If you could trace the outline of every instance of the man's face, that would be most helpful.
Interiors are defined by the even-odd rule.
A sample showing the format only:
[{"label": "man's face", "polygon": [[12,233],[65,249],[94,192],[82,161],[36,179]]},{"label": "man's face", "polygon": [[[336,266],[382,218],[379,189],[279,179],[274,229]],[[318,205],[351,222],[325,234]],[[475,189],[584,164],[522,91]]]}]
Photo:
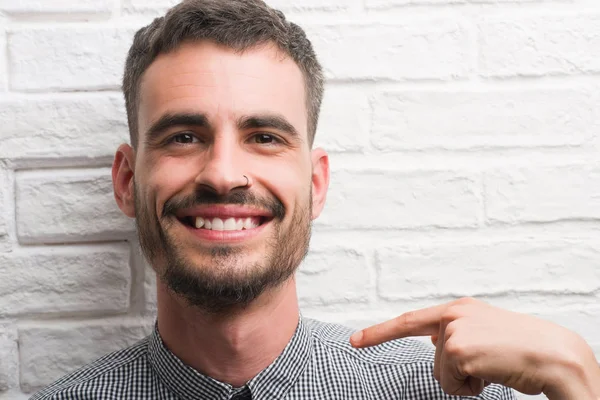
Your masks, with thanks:
[{"label": "man's face", "polygon": [[307,134],[307,115],[303,77],[297,65],[268,45],[240,54],[208,42],[184,44],[175,51],[158,57],[144,74],[140,88],[138,147],[134,154],[132,182],[135,214],[140,242],[144,253],[167,286],[192,304],[213,312],[221,312],[232,307],[247,305],[267,288],[276,286],[291,277],[307,251],[311,221],[321,210],[328,180],[327,158],[322,151],[310,151]]}]

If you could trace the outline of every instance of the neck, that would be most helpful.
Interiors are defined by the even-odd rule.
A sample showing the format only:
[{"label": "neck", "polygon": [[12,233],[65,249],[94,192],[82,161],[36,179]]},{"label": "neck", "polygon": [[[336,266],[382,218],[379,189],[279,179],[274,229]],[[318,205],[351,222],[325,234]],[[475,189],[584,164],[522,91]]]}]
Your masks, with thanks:
[{"label": "neck", "polygon": [[212,378],[236,387],[242,386],[273,362],[284,349],[292,337],[298,325],[299,313],[294,278],[280,286],[264,293],[248,307],[228,315],[212,315],[190,306],[166,287],[159,279],[157,283],[158,327],[161,337],[167,348],[187,365]]}]

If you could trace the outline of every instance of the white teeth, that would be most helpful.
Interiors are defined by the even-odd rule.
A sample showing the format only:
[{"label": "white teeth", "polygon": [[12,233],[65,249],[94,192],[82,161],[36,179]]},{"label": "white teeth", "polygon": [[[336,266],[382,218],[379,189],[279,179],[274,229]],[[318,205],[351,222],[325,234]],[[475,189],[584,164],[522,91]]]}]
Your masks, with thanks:
[{"label": "white teeth", "polygon": [[252,229],[257,227],[259,226],[255,223],[254,222],[252,218],[249,217],[244,220],[244,228],[247,229]]},{"label": "white teeth", "polygon": [[228,218],[224,223],[223,230],[230,231],[236,230],[236,222],[234,218]]},{"label": "white teeth", "polygon": [[223,231],[224,229],[224,223],[222,219],[218,218],[213,218],[212,222],[211,227],[212,230]]},{"label": "white teeth", "polygon": [[199,229],[203,228],[208,230],[227,231],[233,231],[237,230],[240,231],[246,229],[253,229],[258,227],[260,223],[257,223],[255,218],[250,218],[252,217],[238,219],[231,217],[224,220],[220,218],[214,218],[210,219],[201,217],[196,217],[193,219],[195,228]]}]

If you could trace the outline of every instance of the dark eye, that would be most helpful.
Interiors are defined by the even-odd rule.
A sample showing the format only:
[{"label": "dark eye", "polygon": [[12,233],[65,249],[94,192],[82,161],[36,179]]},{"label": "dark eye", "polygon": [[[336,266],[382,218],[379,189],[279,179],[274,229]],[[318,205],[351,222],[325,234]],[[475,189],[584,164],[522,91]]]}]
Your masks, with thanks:
[{"label": "dark eye", "polygon": [[181,133],[183,134],[178,134],[174,136],[173,136],[171,140],[176,143],[183,144],[188,144],[197,142],[198,140],[194,135],[187,133]]},{"label": "dark eye", "polygon": [[258,134],[254,136],[254,139],[257,144],[271,144],[277,142],[276,138],[272,135],[268,134]]}]

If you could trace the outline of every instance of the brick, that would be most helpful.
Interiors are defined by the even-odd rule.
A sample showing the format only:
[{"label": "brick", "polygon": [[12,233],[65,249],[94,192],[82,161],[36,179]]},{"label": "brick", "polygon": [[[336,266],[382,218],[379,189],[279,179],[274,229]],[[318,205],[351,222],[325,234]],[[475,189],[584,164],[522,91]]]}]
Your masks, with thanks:
[{"label": "brick", "polygon": [[404,246],[378,249],[376,256],[379,270],[378,281],[379,295],[386,299],[395,300],[436,296],[473,296],[520,292],[570,293],[589,294],[600,288],[600,270],[596,267],[600,261],[600,250],[592,243],[577,241],[558,240],[550,241],[512,241],[507,240],[465,244],[461,242],[419,246]]},{"label": "brick", "polygon": [[20,389],[16,389],[7,392],[2,395],[1,399],[4,400],[27,400],[32,396],[22,393]]},{"label": "brick", "polygon": [[3,252],[10,252],[13,244],[11,243],[10,236],[6,235],[0,235],[0,253]]},{"label": "brick", "polygon": [[326,88],[321,111],[315,145],[320,146],[331,152],[344,152],[361,151],[367,146],[369,135],[369,119],[370,109],[367,95],[363,90],[349,87],[338,87],[334,85]]},{"label": "brick", "polygon": [[3,249],[3,242],[8,241],[9,229],[8,231],[9,219],[12,218],[12,211],[9,206],[9,198],[13,196],[11,183],[8,177],[8,171],[2,168],[2,164],[0,164],[0,251]]},{"label": "brick", "polygon": [[538,15],[524,18],[514,17],[509,20],[490,19],[479,24],[480,62],[481,72],[487,76],[538,76],[552,74],[576,74],[600,71],[600,15],[591,13],[586,15]]},{"label": "brick", "polygon": [[71,0],[55,0],[51,1],[29,0],[22,0],[18,2],[11,0],[0,0],[0,11],[10,14],[37,13],[76,13],[81,12],[92,13],[109,13],[112,9],[114,0],[81,0],[74,2]]},{"label": "brick", "polygon": [[157,292],[156,288],[157,284],[157,276],[150,264],[142,253],[137,238],[135,244],[136,257],[135,258],[139,266],[140,273],[143,273],[143,281],[142,285],[143,299],[142,298],[143,305],[141,308],[144,312],[150,315],[154,315],[157,310]]},{"label": "brick", "polygon": [[530,90],[443,91],[405,91],[383,92],[377,96],[372,106],[373,112],[372,142],[374,147],[380,150],[422,149],[435,147],[453,149],[480,147],[520,147],[581,145],[592,139],[599,128],[600,112],[595,106],[599,100],[597,90],[567,89],[536,89]]},{"label": "brick", "polygon": [[487,172],[484,179],[485,188],[486,215],[489,221],[509,223],[526,222],[542,222],[577,219],[600,219],[600,197],[598,193],[600,178],[600,169],[592,165],[572,166],[527,168]]},{"label": "brick", "polygon": [[[6,51],[7,45],[6,34],[4,30],[0,30],[0,92],[6,92],[8,87],[8,72],[7,70],[8,60],[6,56],[8,51]],[[0,12],[0,26],[5,26],[6,22]]]},{"label": "brick", "polygon": [[394,80],[449,79],[467,76],[469,69],[470,40],[467,30],[457,22],[449,20],[401,20],[396,24],[369,24],[303,25],[324,67],[326,76],[331,79],[389,79]]},{"label": "brick", "polygon": [[179,0],[124,0],[123,7],[126,12],[144,12],[151,11],[157,14],[163,14],[170,8],[180,2]]},{"label": "brick", "polygon": [[133,320],[115,321],[101,320],[84,323],[68,323],[52,325],[42,325],[23,327],[19,332],[21,356],[21,387],[26,393],[30,393],[47,385],[66,374],[97,359],[106,354],[132,345],[149,334],[154,323],[149,320]]},{"label": "brick", "polygon": [[29,313],[100,312],[126,312],[129,306],[131,273],[129,265],[129,246],[124,243],[112,243],[102,245],[69,247],[63,246],[16,250],[10,253],[0,253],[0,315],[17,315]]},{"label": "brick", "polygon": [[12,89],[26,91],[119,89],[126,56],[133,39],[134,29],[106,27],[54,27],[50,28],[24,28],[11,30],[8,40]]},{"label": "brick", "polygon": [[17,337],[16,332],[9,328],[0,325],[0,395],[9,390],[18,387],[19,383],[18,370],[19,370]]},{"label": "brick", "polygon": [[132,260],[134,267],[134,273],[138,274],[136,278],[136,285],[132,297],[132,310],[140,312],[143,316],[155,316],[157,311],[157,276],[150,264],[144,256],[140,247],[138,237],[130,241],[132,248]]},{"label": "brick", "polygon": [[157,278],[156,273],[152,270],[150,266],[146,266],[145,270],[144,281],[145,307],[145,311],[151,313],[156,313],[157,309],[157,288],[156,290]]},{"label": "brick", "polygon": [[85,159],[112,158],[118,145],[129,140],[125,108],[121,95],[114,94],[88,95],[68,95],[63,94],[50,96],[15,97],[8,99],[0,99],[0,118],[3,122],[3,127],[0,131],[0,157],[11,160],[68,159]]},{"label": "brick", "polygon": [[320,225],[335,227],[336,229],[357,228],[377,229],[388,228],[451,227],[477,227],[482,206],[480,199],[480,185],[474,178],[451,172],[402,172],[381,170],[355,171],[342,170],[332,172],[326,208],[316,223]]},{"label": "brick", "polygon": [[114,199],[111,173],[109,169],[60,170],[49,172],[18,173],[16,180],[17,228],[19,240],[28,243],[44,243],[91,240],[114,240],[120,238],[126,239],[128,234],[135,231],[134,221],[123,214],[119,209]]},{"label": "brick", "polygon": [[267,2],[271,7],[285,11],[298,11],[315,9],[335,11],[347,10],[351,5],[356,4],[353,0],[296,0],[292,1],[288,0],[268,0]]},{"label": "brick", "polygon": [[[348,0],[297,0],[293,1],[285,0],[270,0],[266,2],[272,7],[284,11],[299,11],[316,9],[323,10],[334,10],[338,11],[347,9],[352,2]],[[152,12],[156,14],[160,14],[164,13],[171,7],[178,3],[178,0],[126,0],[124,4],[124,10],[127,12]]]},{"label": "brick", "polygon": [[370,278],[366,258],[363,253],[349,248],[333,248],[324,250],[311,251],[300,267],[296,277],[298,289],[300,304],[304,305],[350,303],[363,303],[368,301],[370,291],[369,284]]},{"label": "brick", "polygon": [[492,4],[503,3],[526,3],[545,2],[549,2],[553,0],[366,0],[365,6],[369,9],[385,9],[399,6],[416,5],[432,5],[465,4],[487,4],[494,3]]}]

